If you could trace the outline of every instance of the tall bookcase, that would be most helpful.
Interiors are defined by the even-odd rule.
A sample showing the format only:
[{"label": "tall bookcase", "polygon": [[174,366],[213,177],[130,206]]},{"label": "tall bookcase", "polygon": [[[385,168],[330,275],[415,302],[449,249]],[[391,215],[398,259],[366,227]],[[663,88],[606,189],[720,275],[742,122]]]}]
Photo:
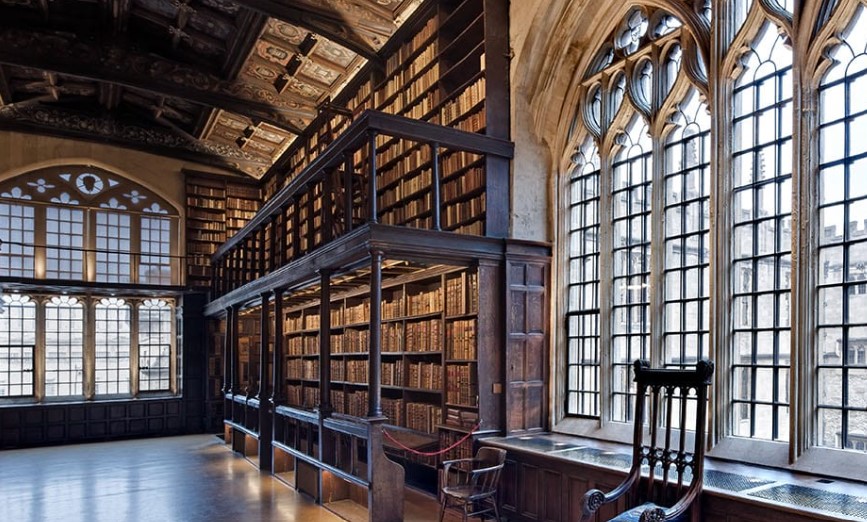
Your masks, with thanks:
[{"label": "tall bookcase", "polygon": [[[477,426],[480,418],[480,395],[478,374],[479,268],[440,267],[421,270],[383,282],[381,307],[382,313],[381,339],[382,355],[382,405],[384,414],[395,432],[406,432],[414,444],[423,443],[435,448],[441,443],[450,445]],[[369,323],[371,302],[368,287],[333,294],[330,304],[330,338],[331,404],[335,412],[360,417],[366,416],[368,403]],[[290,406],[312,409],[320,404],[319,387],[320,306],[318,302],[308,302],[302,305],[286,308],[283,315],[285,395]],[[472,439],[452,452],[448,456],[469,454],[472,448]],[[434,467],[438,459],[416,459],[415,462]]]},{"label": "tall bookcase", "polygon": [[186,178],[186,234],[187,256],[187,286],[202,287],[211,285],[211,255],[215,253],[217,248],[244,226],[256,213],[261,205],[260,190],[257,184],[240,180],[230,180],[215,176],[192,175],[188,174]]},{"label": "tall bookcase", "polygon": [[[385,73],[369,65],[336,99],[334,104],[348,109],[348,114],[323,113],[295,143],[275,170],[279,173],[266,180],[264,194],[267,200],[297,175],[324,150],[329,143],[365,110],[370,109],[503,139],[509,138],[509,93],[507,19],[508,6],[499,0],[440,0],[419,11],[381,51],[387,57]],[[507,233],[507,219],[500,210],[508,205],[508,161],[449,150],[441,150],[444,206],[443,229],[461,233],[504,237]],[[379,219],[382,223],[425,228],[431,228],[431,151],[427,146],[405,140],[381,138],[377,143],[379,176],[377,196],[380,200]],[[362,173],[366,166],[366,153],[358,153],[353,159],[354,173]],[[363,198],[364,187],[358,187],[352,199]],[[483,190],[493,182],[497,185],[498,191]],[[498,210],[492,214],[487,211],[492,204]]]}]

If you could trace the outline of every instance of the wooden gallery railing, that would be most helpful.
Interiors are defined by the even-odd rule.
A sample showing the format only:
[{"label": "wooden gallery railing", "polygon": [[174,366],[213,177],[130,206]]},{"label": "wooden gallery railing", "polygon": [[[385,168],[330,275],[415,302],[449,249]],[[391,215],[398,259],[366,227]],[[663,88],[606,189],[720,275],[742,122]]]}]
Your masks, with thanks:
[{"label": "wooden gallery railing", "polygon": [[[330,331],[331,273],[370,260],[370,303],[381,303],[383,249],[371,245],[374,232],[387,232],[391,245],[399,245],[404,253],[428,248],[428,259],[443,263],[445,244],[453,256],[495,255],[502,247],[495,238],[505,236],[508,220],[510,142],[367,110],[271,199],[244,228],[222,246],[213,257],[212,300],[206,308],[206,315],[227,315],[223,392],[226,398],[226,430],[235,450],[249,454],[258,450],[260,468],[280,473],[292,467],[296,486],[324,503],[350,497],[359,490],[366,490],[366,499],[352,499],[367,505],[371,521],[397,521],[403,518],[403,468],[385,457],[382,440],[384,422],[381,404],[381,306],[370,306],[367,418],[334,415],[330,401]],[[288,406],[284,394],[282,299],[303,286],[319,285],[320,297],[318,410],[313,412]],[[250,348],[246,378],[242,380],[238,362],[239,308],[252,302],[261,303],[259,347]],[[472,199],[486,201],[467,217],[454,209]],[[474,226],[468,231],[488,238],[440,233],[446,231],[466,232],[465,224],[482,222],[485,228]],[[415,176],[430,182],[405,188],[412,194],[404,195],[402,181]],[[412,204],[413,216],[399,216],[395,210]],[[466,191],[465,177],[473,175],[473,190]],[[270,362],[267,348],[269,339],[274,339]],[[443,196],[443,183],[449,183],[448,197]],[[272,304],[274,332],[269,331]],[[441,166],[447,161],[450,167],[444,175]],[[390,200],[394,192],[405,197]]]},{"label": "wooden gallery railing", "polygon": [[[508,230],[509,184],[509,162],[513,154],[512,142],[374,111],[366,111],[335,140],[262,207],[255,217],[212,255],[212,298],[221,296],[315,250],[366,223],[403,225],[434,230],[458,230],[467,222],[483,220],[486,237],[505,237]],[[459,209],[460,204],[471,202],[465,194],[444,198],[443,183],[460,181],[474,168],[482,169],[480,184],[471,193],[484,196],[484,209]],[[430,183],[404,189],[402,181],[423,175],[430,171]],[[400,216],[400,209],[408,203],[420,208],[411,217]],[[456,167],[443,175],[444,158],[455,159]],[[466,192],[460,182],[448,188]],[[465,159],[461,155],[478,155],[479,160]],[[455,214],[471,214],[463,219]]]}]

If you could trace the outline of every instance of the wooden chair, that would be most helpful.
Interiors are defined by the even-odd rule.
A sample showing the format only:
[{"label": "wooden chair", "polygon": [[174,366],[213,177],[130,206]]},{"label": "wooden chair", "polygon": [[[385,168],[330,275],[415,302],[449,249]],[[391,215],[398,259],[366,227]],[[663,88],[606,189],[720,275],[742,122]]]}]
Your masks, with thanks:
[{"label": "wooden chair", "polygon": [[456,459],[443,462],[441,486],[441,501],[439,517],[439,521],[442,522],[446,510],[450,505],[460,506],[463,511],[463,522],[470,516],[478,516],[493,513],[495,519],[500,522],[496,495],[500,475],[505,463],[506,451],[502,449],[487,447],[482,447],[477,452],[474,458]]},{"label": "wooden chair", "polygon": [[[589,521],[601,506],[613,502],[628,493],[627,500],[634,507],[609,520],[623,522],[700,521],[700,508],[698,498],[702,488],[704,454],[706,435],[707,395],[714,369],[713,361],[700,360],[695,368],[683,370],[665,369],[650,369],[647,361],[635,361],[634,366],[637,387],[632,464],[627,478],[609,494],[595,489],[587,492],[584,497],[582,522]],[[649,470],[649,476],[641,479],[642,466]],[[649,418],[644,416],[649,405]],[[691,481],[685,487],[685,479]]]}]

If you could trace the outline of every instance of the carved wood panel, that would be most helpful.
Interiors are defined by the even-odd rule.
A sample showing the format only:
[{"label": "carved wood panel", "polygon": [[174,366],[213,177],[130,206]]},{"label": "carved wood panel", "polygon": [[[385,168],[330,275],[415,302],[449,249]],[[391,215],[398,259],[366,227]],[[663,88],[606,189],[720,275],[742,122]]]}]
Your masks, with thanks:
[{"label": "carved wood panel", "polygon": [[506,272],[507,282],[507,309],[506,372],[506,431],[510,434],[544,430],[547,424],[548,410],[547,406],[549,310],[550,263],[545,247],[522,251],[516,246],[507,256]]}]

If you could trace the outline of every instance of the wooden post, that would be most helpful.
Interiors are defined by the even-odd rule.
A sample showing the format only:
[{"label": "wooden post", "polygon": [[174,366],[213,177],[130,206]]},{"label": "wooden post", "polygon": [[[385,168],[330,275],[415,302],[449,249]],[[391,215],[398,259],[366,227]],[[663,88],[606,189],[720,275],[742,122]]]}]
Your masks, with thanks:
[{"label": "wooden post", "polygon": [[319,351],[319,363],[320,369],[319,382],[320,402],[319,409],[323,416],[330,416],[332,409],[330,393],[331,389],[331,380],[330,335],[331,329],[330,302],[331,294],[330,283],[331,269],[319,269],[321,283],[320,308]]},{"label": "wooden post", "polygon": [[278,264],[278,221],[279,215],[277,213],[271,217],[270,224],[270,241],[268,247],[270,252],[269,261],[269,272],[272,272],[281,265]]},{"label": "wooden post", "polygon": [[441,218],[442,206],[440,162],[440,148],[439,143],[431,143],[431,153],[432,169],[431,180],[432,202],[432,220],[433,230],[439,231],[442,230],[442,220]]},{"label": "wooden post", "polygon": [[225,397],[232,393],[232,369],[233,371],[232,360],[233,355],[232,346],[233,328],[232,315],[232,307],[226,309],[226,329],[223,346],[223,382],[222,391]]},{"label": "wooden post", "polygon": [[305,253],[311,252],[316,249],[315,240],[315,234],[314,225],[315,221],[314,217],[315,209],[315,199],[314,197],[316,184],[306,186],[304,190],[306,194],[307,200],[306,204],[307,208],[306,216],[305,220],[307,221],[306,248]]},{"label": "wooden post", "polygon": [[299,232],[300,223],[299,216],[300,206],[297,198],[292,204],[292,240],[293,249],[292,254],[292,259],[296,259],[301,256],[300,245],[300,230]]},{"label": "wooden post", "polygon": [[[269,400],[272,418],[271,429],[271,441],[283,441],[283,434],[281,426],[276,417],[276,407],[285,402],[284,392],[285,388],[284,367],[283,322],[283,288],[277,288],[273,290],[274,300],[274,325],[272,359],[272,371],[271,396]],[[273,449],[269,448],[269,452],[272,456],[272,469],[273,467]]]},{"label": "wooden post", "polygon": [[321,210],[322,214],[322,229],[321,234],[322,244],[327,244],[332,240],[333,234],[333,213],[332,211],[333,193],[332,173],[324,173],[322,184],[322,206]]},{"label": "wooden post", "polygon": [[369,178],[368,182],[369,188],[368,200],[369,210],[368,223],[378,223],[377,179],[377,163],[376,140],[377,135],[375,131],[370,131],[369,134]]},{"label": "wooden post", "polygon": [[264,223],[259,230],[258,247],[258,257],[257,261],[258,267],[258,277],[264,277],[268,272],[268,266],[266,260],[266,247],[267,227]]},{"label": "wooden post", "polygon": [[[317,457],[320,462],[334,463],[336,458],[335,449],[335,435],[323,426],[326,418],[330,417],[333,411],[330,394],[331,390],[331,381],[330,334],[331,330],[330,319],[330,306],[331,292],[330,283],[331,269],[319,269],[320,279],[320,297],[319,362],[320,369],[319,378],[319,416],[318,445],[319,453]],[[318,488],[320,495],[325,491],[322,471],[318,476],[319,483]]]},{"label": "wooden post", "polygon": [[353,228],[353,172],[353,157],[351,153],[345,153],[344,158],[343,184],[344,188],[344,205],[345,233],[350,232]]},{"label": "wooden post", "polygon": [[381,402],[381,294],[381,269],[383,253],[379,250],[371,250],[370,299],[369,344],[369,349],[368,410],[368,417],[382,417]]},{"label": "wooden post", "polygon": [[283,315],[283,288],[277,288],[273,290],[274,298],[274,334],[272,358],[272,372],[273,378],[270,401],[274,407],[284,402],[285,398],[284,394],[285,388],[284,366],[283,325],[282,317]]},{"label": "wooden post", "polygon": [[[269,326],[270,320],[269,302],[270,292],[262,292],[261,297],[261,308],[259,374],[259,383],[257,397],[259,404],[258,417],[259,435],[259,469],[271,471],[272,465],[271,436],[272,427],[271,423],[273,411],[270,407],[269,397],[268,346],[270,338],[270,330]],[[264,237],[262,242],[264,246]]]},{"label": "wooden post", "polygon": [[238,317],[239,309],[237,305],[230,306],[230,314],[231,334],[230,338],[231,354],[231,389],[232,401],[230,405],[230,409],[231,413],[229,419],[236,420],[235,409],[235,403],[234,396],[239,393],[239,383],[240,385],[239,372],[238,333],[238,326],[239,328]]}]

